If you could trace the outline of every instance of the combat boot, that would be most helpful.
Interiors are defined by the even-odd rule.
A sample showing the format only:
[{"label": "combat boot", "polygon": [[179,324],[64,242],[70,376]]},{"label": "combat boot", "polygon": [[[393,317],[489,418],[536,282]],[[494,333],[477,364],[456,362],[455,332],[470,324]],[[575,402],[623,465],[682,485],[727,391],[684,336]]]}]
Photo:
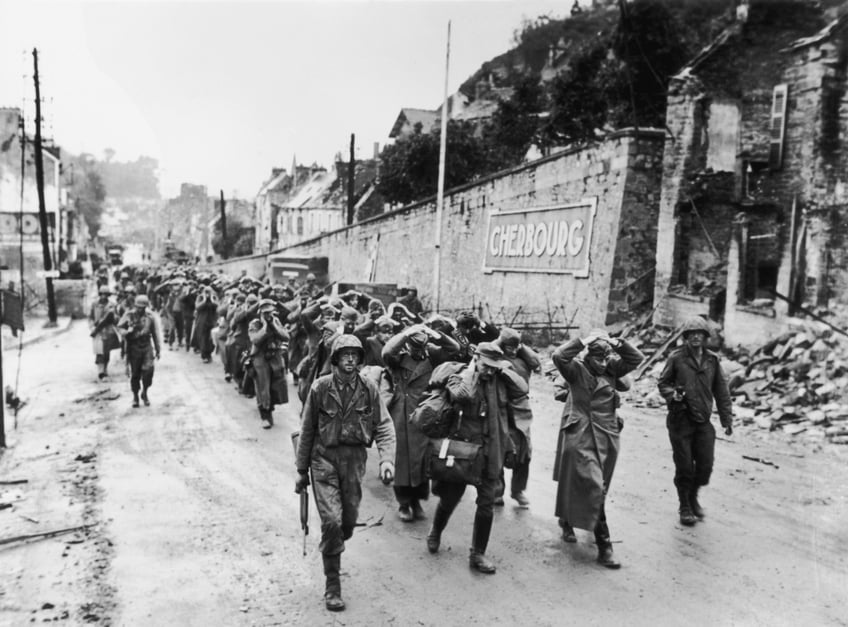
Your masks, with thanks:
[{"label": "combat boot", "polygon": [[133,391],[133,398],[132,407],[134,408],[138,408],[140,404],[139,401],[139,396],[137,391]]},{"label": "combat boot", "polygon": [[333,611],[341,611],[345,609],[345,604],[341,597],[340,572],[340,554],[334,555],[324,555],[323,558],[324,571],[326,579],[325,594],[324,596],[326,609]]},{"label": "combat boot", "polygon": [[439,503],[435,511],[432,525],[426,540],[427,548],[430,553],[434,553],[438,552],[440,545],[441,534],[447,524],[451,514]]},{"label": "combat boot", "polygon": [[678,488],[679,504],[680,502],[679,513],[679,519],[681,524],[687,526],[692,526],[697,523],[697,519],[693,513],[688,491],[682,488]]},{"label": "combat boot", "polygon": [[705,513],[698,500],[698,494],[699,488],[695,487],[689,492],[689,501],[692,512],[698,519],[702,519],[705,517]]},{"label": "combat boot", "polygon": [[144,388],[141,394],[141,399],[146,407],[150,405],[150,403],[147,392],[147,388]]},{"label": "combat boot", "polygon": [[470,550],[469,563],[471,567],[479,572],[486,574],[494,574],[496,571],[496,567],[493,562],[486,557],[485,553],[490,535],[493,521],[493,516],[490,514],[483,514],[478,510],[475,516],[472,540],[472,546]]},{"label": "combat boot", "polygon": [[612,544],[609,538],[596,539],[598,550],[598,563],[607,568],[612,569],[618,569],[622,565],[615,558],[613,553]]}]

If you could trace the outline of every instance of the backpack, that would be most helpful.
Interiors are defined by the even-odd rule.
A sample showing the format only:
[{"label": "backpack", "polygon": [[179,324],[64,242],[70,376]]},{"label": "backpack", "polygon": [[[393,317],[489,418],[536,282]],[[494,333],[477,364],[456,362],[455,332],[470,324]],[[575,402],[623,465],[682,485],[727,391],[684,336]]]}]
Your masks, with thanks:
[{"label": "backpack", "polygon": [[415,425],[429,438],[444,438],[449,435],[455,416],[454,408],[445,385],[449,376],[460,373],[467,365],[459,362],[447,362],[440,365],[432,372],[428,387],[428,392],[410,416],[410,422]]}]

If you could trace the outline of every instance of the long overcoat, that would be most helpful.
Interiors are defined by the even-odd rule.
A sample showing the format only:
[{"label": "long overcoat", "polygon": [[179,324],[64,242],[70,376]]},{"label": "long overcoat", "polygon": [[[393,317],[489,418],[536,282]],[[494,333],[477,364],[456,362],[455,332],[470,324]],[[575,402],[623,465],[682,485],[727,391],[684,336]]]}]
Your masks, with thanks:
[{"label": "long overcoat", "polygon": [[390,374],[394,386],[392,400],[387,406],[395,427],[396,441],[396,452],[394,485],[398,487],[415,487],[427,482],[425,470],[425,460],[429,439],[416,425],[410,423],[409,418],[424,396],[434,367],[440,363],[441,355],[437,350],[420,361],[413,359],[404,349],[405,345],[403,335],[397,335],[388,341],[383,350],[383,359]]},{"label": "long overcoat", "polygon": [[617,352],[601,375],[594,375],[577,356],[585,348],[580,339],[576,338],[560,346],[552,355],[553,362],[570,387],[571,411],[563,414],[556,455],[554,477],[558,481],[555,515],[568,521],[573,527],[592,530],[595,526],[615,469],[619,450],[619,436],[621,427],[616,410],[619,402],[615,381],[637,367],[643,359],[643,354],[624,340],[613,350]]}]

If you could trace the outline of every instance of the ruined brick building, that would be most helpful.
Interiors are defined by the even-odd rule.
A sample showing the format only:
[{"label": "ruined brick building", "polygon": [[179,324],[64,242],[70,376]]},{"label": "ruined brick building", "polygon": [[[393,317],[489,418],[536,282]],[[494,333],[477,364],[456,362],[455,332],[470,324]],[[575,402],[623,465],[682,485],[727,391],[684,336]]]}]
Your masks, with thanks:
[{"label": "ruined brick building", "polygon": [[825,306],[837,300],[848,302],[848,254],[845,249],[848,226],[848,104],[845,93],[848,58],[848,13],[838,17],[810,3],[789,0],[741,4],[738,20],[671,80],[667,112],[668,135],[665,147],[658,233],[655,297],[655,322],[672,325],[697,312],[722,320],[730,343],[748,343],[777,331],[794,306],[774,293],[797,303]]}]

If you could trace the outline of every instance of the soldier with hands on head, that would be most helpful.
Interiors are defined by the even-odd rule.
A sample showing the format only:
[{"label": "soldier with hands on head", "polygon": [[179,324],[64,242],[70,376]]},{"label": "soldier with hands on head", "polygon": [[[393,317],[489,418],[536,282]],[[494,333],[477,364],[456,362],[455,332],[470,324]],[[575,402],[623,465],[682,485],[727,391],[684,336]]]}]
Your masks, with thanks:
[{"label": "soldier with hands on head", "polygon": [[[493,506],[505,457],[513,449],[509,434],[508,405],[528,393],[527,383],[512,370],[501,349],[493,343],[483,342],[478,345],[472,362],[463,370],[449,376],[445,387],[451,400],[455,415],[460,417],[451,428],[451,439],[482,445],[484,460],[481,479],[476,487],[477,498],[469,560],[470,567],[484,574],[494,574],[497,566],[485,555],[493,523]],[[428,550],[432,553],[438,552],[442,533],[466,489],[467,484],[433,479],[432,492],[439,497],[431,528],[426,540]]]},{"label": "soldier with hands on head", "polygon": [[569,543],[575,540],[573,526],[593,530],[598,550],[598,562],[608,568],[620,568],[620,563],[614,558],[605,509],[605,502],[618,457],[620,434],[623,424],[617,412],[620,402],[618,392],[620,379],[642,362],[644,355],[625,340],[610,337],[604,330],[593,330],[587,337],[569,340],[554,351],[552,360],[570,388],[571,412],[563,416],[557,448],[554,476],[558,483],[555,513],[563,530],[563,539]]}]

